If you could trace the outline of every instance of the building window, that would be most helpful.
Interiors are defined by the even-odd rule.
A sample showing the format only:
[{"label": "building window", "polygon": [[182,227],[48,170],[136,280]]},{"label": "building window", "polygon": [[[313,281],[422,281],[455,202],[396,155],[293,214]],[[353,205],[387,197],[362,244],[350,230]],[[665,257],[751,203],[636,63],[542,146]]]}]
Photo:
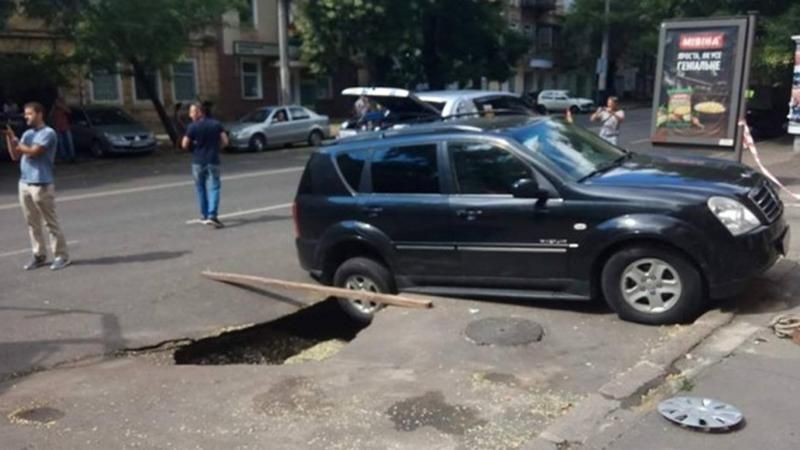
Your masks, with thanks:
[{"label": "building window", "polygon": [[173,91],[175,101],[193,101],[198,97],[197,86],[197,77],[196,64],[194,59],[174,64],[172,68],[173,72]]},{"label": "building window", "polygon": [[135,100],[138,102],[145,102],[150,100],[147,94],[147,90],[145,88],[145,82],[154,89],[159,99],[162,99],[160,72],[156,70],[146,70],[145,80],[141,80],[138,76],[135,79]]},{"label": "building window", "polygon": [[260,60],[254,59],[242,59],[240,68],[242,89],[242,95],[243,99],[255,100],[263,98],[262,73],[262,65]]},{"label": "building window", "polygon": [[238,9],[239,15],[239,24],[245,25],[256,26],[258,23],[258,0],[247,0],[241,3]]},{"label": "building window", "polygon": [[316,79],[317,85],[316,95],[317,99],[323,100],[332,99],[333,97],[333,81],[331,77],[320,77]]},{"label": "building window", "polygon": [[105,102],[116,103],[121,101],[121,84],[119,72],[98,68],[94,68],[91,72],[91,97],[93,102]]}]

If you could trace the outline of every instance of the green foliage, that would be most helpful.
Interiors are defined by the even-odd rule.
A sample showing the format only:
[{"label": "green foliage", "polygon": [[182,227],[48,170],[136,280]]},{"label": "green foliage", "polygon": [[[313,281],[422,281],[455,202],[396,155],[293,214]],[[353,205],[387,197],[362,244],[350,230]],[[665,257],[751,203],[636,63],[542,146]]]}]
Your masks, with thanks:
[{"label": "green foliage", "polygon": [[[118,63],[128,63],[135,75],[143,79],[148,71],[166,67],[180,59],[201,33],[220,23],[225,12],[239,8],[240,0],[20,0],[25,15],[42,18],[54,29],[74,42],[76,50],[72,58],[74,63],[84,66],[102,66],[113,68]],[[145,88],[166,130],[174,141],[178,139],[155,88],[145,82]]]},{"label": "green foliage", "polygon": [[342,63],[367,66],[375,82],[402,85],[412,85],[419,82],[428,82],[433,87],[440,87],[449,81],[465,83],[484,75],[496,80],[505,80],[512,73],[511,68],[530,46],[521,35],[510,30],[501,15],[501,3],[483,0],[300,0],[298,27],[302,40],[302,54],[316,72],[331,72]]},{"label": "green foliage", "polygon": [[[790,35],[800,33],[800,4],[784,0],[611,0],[611,12],[609,19],[611,34],[610,56],[614,60],[622,59],[632,66],[649,67],[657,56],[659,25],[666,19],[681,18],[743,15],[750,11],[759,11],[759,17],[752,71],[753,80],[767,84],[787,81],[790,74],[788,67],[793,56]],[[604,2],[600,0],[576,0],[572,9],[565,18],[565,51],[568,56],[565,60],[574,62],[574,68],[589,64],[591,68],[600,51],[600,42],[604,21]]]}]

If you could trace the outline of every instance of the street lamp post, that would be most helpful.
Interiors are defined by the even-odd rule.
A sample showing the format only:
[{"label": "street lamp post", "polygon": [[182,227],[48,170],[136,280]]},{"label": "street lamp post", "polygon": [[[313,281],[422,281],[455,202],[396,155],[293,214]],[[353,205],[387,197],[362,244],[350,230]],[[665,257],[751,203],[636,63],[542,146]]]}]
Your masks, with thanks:
[{"label": "street lamp post", "polygon": [[[609,28],[610,0],[605,0],[604,19],[604,31],[601,50],[601,54],[598,71],[598,95],[602,96],[606,93],[608,84],[609,52],[609,36],[610,32]],[[603,98],[599,98],[598,101],[602,102]]]},{"label": "street lamp post", "polygon": [[289,0],[278,0],[278,25],[280,77],[280,102],[284,105],[291,103],[290,76],[288,42],[288,22]]}]

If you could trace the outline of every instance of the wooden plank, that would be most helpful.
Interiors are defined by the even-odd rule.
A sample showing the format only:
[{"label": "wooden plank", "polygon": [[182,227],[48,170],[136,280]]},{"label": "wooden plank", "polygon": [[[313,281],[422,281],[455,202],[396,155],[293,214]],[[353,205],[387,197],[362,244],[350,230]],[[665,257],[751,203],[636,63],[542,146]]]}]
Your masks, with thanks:
[{"label": "wooden plank", "polygon": [[204,271],[202,275],[212,280],[234,284],[260,288],[265,288],[295,290],[328,296],[354,299],[399,307],[423,309],[434,307],[432,301],[389,294],[376,293],[364,291],[357,291],[334,287],[305,283],[294,282],[249,275]]}]

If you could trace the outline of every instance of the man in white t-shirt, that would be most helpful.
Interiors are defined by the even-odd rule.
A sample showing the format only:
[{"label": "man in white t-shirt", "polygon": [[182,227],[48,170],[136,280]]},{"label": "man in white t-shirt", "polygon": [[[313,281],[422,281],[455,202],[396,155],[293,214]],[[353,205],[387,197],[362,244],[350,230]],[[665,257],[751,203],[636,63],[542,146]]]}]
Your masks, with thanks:
[{"label": "man in white t-shirt", "polygon": [[607,101],[607,107],[598,109],[591,117],[592,122],[601,121],[601,128],[599,132],[599,136],[610,143],[617,145],[620,132],[620,124],[624,122],[625,114],[623,110],[619,109],[618,98],[614,96],[610,96]]}]

